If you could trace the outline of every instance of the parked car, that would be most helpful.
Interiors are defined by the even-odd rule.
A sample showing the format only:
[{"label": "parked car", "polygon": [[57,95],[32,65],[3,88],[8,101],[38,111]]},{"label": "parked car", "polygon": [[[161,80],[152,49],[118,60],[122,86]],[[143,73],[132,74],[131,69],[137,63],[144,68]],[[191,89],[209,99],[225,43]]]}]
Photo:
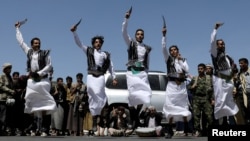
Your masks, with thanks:
[{"label": "parked car", "polygon": [[[116,76],[118,83],[116,86],[112,85],[112,79],[110,75],[110,73],[105,74],[106,76],[106,88],[105,86],[106,93],[108,100],[108,104],[110,109],[119,105],[121,105],[127,107],[128,107],[128,94],[126,78],[126,70],[118,70],[120,71],[116,71]],[[163,113],[163,107],[165,100],[165,93],[167,81],[166,73],[161,71],[149,71],[148,75],[150,86],[152,90],[151,105],[155,107],[157,111]],[[163,118],[163,123],[165,120],[165,118]]]}]

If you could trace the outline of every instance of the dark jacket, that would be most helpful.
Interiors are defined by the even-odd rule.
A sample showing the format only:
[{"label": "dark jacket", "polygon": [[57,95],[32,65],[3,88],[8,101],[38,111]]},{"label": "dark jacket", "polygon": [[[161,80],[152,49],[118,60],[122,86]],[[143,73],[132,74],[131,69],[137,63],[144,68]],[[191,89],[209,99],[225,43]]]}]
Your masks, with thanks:
[{"label": "dark jacket", "polygon": [[[151,117],[150,112],[142,111],[140,115],[140,118],[144,119],[144,124],[143,125],[144,127],[148,127],[150,118]],[[155,122],[156,126],[160,126],[161,125],[162,115],[159,113],[155,112],[153,117],[155,117]]]}]

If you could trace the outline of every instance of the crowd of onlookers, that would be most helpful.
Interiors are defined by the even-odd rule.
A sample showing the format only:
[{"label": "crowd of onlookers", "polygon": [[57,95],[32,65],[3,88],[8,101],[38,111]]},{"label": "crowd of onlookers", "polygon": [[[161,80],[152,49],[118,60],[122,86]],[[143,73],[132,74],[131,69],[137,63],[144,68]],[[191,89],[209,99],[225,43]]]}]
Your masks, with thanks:
[{"label": "crowd of onlookers", "polygon": [[[168,125],[162,124],[162,113],[157,112],[154,106],[144,107],[141,111],[137,118],[140,119],[141,122],[135,126],[131,119],[134,115],[131,114],[129,108],[124,106],[110,107],[107,105],[103,108],[101,116],[98,117],[97,123],[97,130],[95,133],[92,129],[93,124],[92,117],[88,107],[88,99],[87,88],[83,80],[83,74],[79,72],[76,76],[76,81],[74,84],[72,76],[68,76],[65,78],[66,82],[60,77],[55,80],[52,77],[53,70],[50,76],[51,84],[51,94],[54,98],[57,104],[57,111],[43,119],[45,121],[42,129],[36,125],[36,120],[34,116],[24,113],[25,93],[27,79],[27,75],[20,75],[19,72],[13,72],[11,76],[13,88],[13,97],[8,97],[5,101],[2,94],[0,94],[0,106],[6,105],[6,111],[0,110],[1,118],[2,119],[4,115],[6,118],[5,122],[1,122],[0,136],[79,136],[87,135],[92,136],[104,136],[108,135],[113,136],[128,136],[134,133],[139,135],[147,133],[154,136],[164,136]],[[192,111],[193,117],[189,122],[189,133],[195,136],[207,136],[207,127],[214,125],[228,125],[245,124],[249,123],[246,117],[241,114],[245,109],[239,111],[237,115],[222,118],[218,120],[214,119],[213,112],[207,113],[205,109],[209,108],[213,111],[213,95],[211,90],[209,99],[205,94],[205,101],[209,101],[208,107],[197,107],[197,104],[201,102],[201,96],[198,96],[198,103],[196,91],[192,90],[192,86],[197,85],[205,85],[207,82],[197,84],[196,77],[188,77],[187,86],[189,97],[190,107],[190,111]],[[213,67],[210,65],[198,64],[198,76],[202,74],[212,76]],[[183,122],[175,122],[175,135],[183,135]],[[235,84],[235,100],[238,106],[244,102],[239,100],[239,95],[236,94],[236,89],[239,89],[236,77],[232,80]],[[3,73],[11,73],[11,65],[6,63],[3,67]],[[1,84],[0,89],[4,89],[4,85],[3,78],[1,78]],[[141,128],[145,128],[145,130],[138,130]],[[196,113],[199,108],[198,115]],[[212,116],[212,120],[208,119]],[[206,114],[212,114],[209,116]]]},{"label": "crowd of onlookers", "polygon": [[[1,110],[1,125],[0,136],[63,136],[81,136],[85,134],[93,136],[93,135],[100,136],[108,135],[117,136],[129,136],[134,130],[130,121],[130,116],[132,116],[129,111],[126,107],[120,106],[113,107],[113,109],[109,109],[107,104],[103,109],[101,116],[98,117],[98,124],[96,133],[92,130],[93,126],[92,116],[89,110],[88,103],[88,97],[86,84],[83,81],[83,74],[81,73],[76,74],[76,81],[74,84],[72,76],[65,77],[66,83],[62,77],[60,77],[55,80],[54,81],[52,77],[53,71],[51,71],[49,76],[51,81],[51,88],[50,92],[54,99],[57,105],[57,110],[51,114],[47,115],[42,120],[42,126],[38,124],[39,120],[36,116],[30,114],[24,113],[25,103],[25,95],[27,84],[27,79],[28,79],[26,75],[20,75],[19,72],[11,72],[12,67],[11,64],[5,64],[3,67],[3,73],[4,73],[11,77],[11,85],[13,85],[13,96],[11,97],[8,96],[4,98],[1,93],[1,107],[4,106],[6,107],[6,111]],[[1,87],[0,89],[4,89],[5,85],[9,85],[1,79]],[[148,115],[142,115],[144,119]],[[9,102],[11,98],[13,101]],[[156,122],[159,124],[160,120]],[[154,108],[151,110],[155,110]]]}]

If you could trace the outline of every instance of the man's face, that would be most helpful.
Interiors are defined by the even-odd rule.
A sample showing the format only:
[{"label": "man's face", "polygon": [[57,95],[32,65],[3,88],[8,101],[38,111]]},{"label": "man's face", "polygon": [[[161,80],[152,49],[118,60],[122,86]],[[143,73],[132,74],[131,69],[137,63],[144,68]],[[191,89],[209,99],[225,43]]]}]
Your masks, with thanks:
[{"label": "man's face", "polygon": [[225,50],[225,45],[224,41],[220,40],[217,42],[217,46],[218,50],[222,51],[223,53]]},{"label": "man's face", "polygon": [[57,83],[59,86],[63,86],[63,80],[59,80]]},{"label": "man's face", "polygon": [[153,117],[155,116],[156,112],[156,111],[157,110],[153,109],[148,110],[150,111],[150,116]]},{"label": "man's face", "polygon": [[83,77],[77,76],[77,78],[76,78],[78,83],[82,83],[82,81]]},{"label": "man's face", "polygon": [[137,41],[141,43],[143,41],[144,37],[144,32],[142,31],[137,31],[135,36],[136,40]]},{"label": "man's face", "polygon": [[96,39],[93,45],[95,49],[99,50],[100,48],[101,50],[102,44],[100,39]]},{"label": "man's face", "polygon": [[247,68],[248,68],[248,64],[243,61],[239,61],[239,65],[240,69],[244,69],[243,70]]},{"label": "man's face", "polygon": [[17,74],[13,75],[12,79],[13,77],[13,82],[17,82],[19,78],[19,76],[20,75]]},{"label": "man's face", "polygon": [[72,83],[72,80],[68,79],[67,78],[66,83]]},{"label": "man's face", "polygon": [[201,66],[200,67],[199,65],[198,70],[199,75],[203,75],[205,72],[205,68]]},{"label": "man's face", "polygon": [[208,66],[207,66],[206,69],[206,74],[210,75],[210,73],[211,75],[213,70],[212,67]]},{"label": "man's face", "polygon": [[32,46],[33,50],[35,50],[35,51],[40,49],[40,41],[38,40],[34,40]]},{"label": "man's face", "polygon": [[178,49],[175,47],[171,47],[170,50],[170,55],[173,57],[177,57],[179,53]]},{"label": "man's face", "polygon": [[12,69],[12,67],[7,67],[4,69],[4,73],[9,74],[11,73]]}]

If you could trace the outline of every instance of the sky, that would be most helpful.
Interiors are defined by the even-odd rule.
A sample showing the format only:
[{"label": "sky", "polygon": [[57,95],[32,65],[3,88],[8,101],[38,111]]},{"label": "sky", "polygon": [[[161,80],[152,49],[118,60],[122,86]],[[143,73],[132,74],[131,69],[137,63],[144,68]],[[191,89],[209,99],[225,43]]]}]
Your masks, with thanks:
[{"label": "sky", "polygon": [[166,66],[163,55],[161,51],[162,27],[162,15],[165,17],[167,26],[167,48],[172,45],[177,45],[182,56],[187,59],[189,66],[189,73],[192,75],[197,75],[197,65],[200,63],[211,63],[211,59],[209,51],[210,47],[210,35],[216,22],[224,22],[224,24],[218,31],[217,37],[224,39],[226,46],[226,51],[235,61],[238,65],[238,59],[244,57],[249,59],[250,48],[249,47],[250,19],[249,15],[250,11],[250,0],[149,0],[1,0],[0,5],[0,65],[8,62],[13,65],[12,72],[18,71],[22,74],[26,74],[26,63],[27,57],[17,42],[16,37],[16,31],[14,25],[16,22],[27,18],[28,20],[20,29],[23,35],[24,40],[29,46],[31,38],[38,37],[41,39],[41,49],[51,49],[51,54],[52,62],[54,69],[54,79],[61,77],[65,79],[68,76],[72,76],[75,82],[75,75],[80,72],[87,76],[87,62],[86,55],[75,43],[70,29],[79,19],[83,19],[81,23],[78,27],[77,32],[83,44],[90,45],[92,36],[100,35],[104,36],[104,43],[101,50],[111,52],[111,59],[114,65],[114,70],[125,70],[127,61],[127,47],[123,39],[121,30],[126,10],[127,11],[132,5],[133,9],[129,22],[128,29],[129,36],[134,37],[135,30],[139,28],[144,29],[144,43],[151,46],[152,50],[150,56],[150,70],[156,70],[166,72]]}]

